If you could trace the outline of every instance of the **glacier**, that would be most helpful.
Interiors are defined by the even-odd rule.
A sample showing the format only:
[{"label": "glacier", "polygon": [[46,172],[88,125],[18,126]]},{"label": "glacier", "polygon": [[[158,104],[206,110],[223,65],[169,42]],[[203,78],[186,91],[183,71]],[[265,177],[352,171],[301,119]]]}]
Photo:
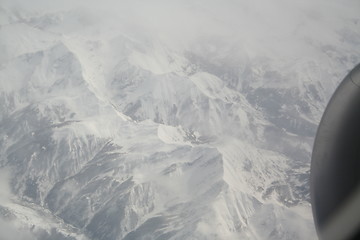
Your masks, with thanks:
[{"label": "glacier", "polygon": [[309,191],[310,158],[316,129],[327,102],[341,79],[360,59],[360,31],[359,4],[356,0],[339,1],[295,1],[291,4],[279,0],[269,3],[230,1],[222,4],[217,1],[122,1],[105,0],[102,4],[92,1],[46,3],[40,0],[34,2],[1,0],[0,9],[0,220],[1,240],[22,239],[102,240],[163,239],[317,239],[312,218]]}]

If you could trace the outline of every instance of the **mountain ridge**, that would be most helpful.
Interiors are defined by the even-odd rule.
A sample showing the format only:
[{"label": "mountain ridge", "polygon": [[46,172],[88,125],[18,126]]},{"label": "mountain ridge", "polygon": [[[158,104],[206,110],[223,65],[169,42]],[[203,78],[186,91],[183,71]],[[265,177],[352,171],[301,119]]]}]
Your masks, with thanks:
[{"label": "mountain ridge", "polygon": [[[65,239],[69,240],[106,239],[305,239],[316,238],[310,210],[308,182],[312,141],[323,109],[340,76],[359,59],[359,52],[350,53],[360,34],[353,25],[344,29],[350,37],[339,47],[326,43],[318,51],[314,51],[314,60],[307,56],[298,60],[277,45],[271,51],[279,51],[279,56],[265,55],[264,47],[259,47],[258,53],[254,52],[257,40],[250,44],[237,36],[233,39],[206,34],[184,47],[182,42],[171,43],[174,36],[156,36],[158,29],[141,32],[141,28],[131,31],[121,22],[117,31],[115,22],[105,26],[103,22],[97,22],[97,14],[69,7],[71,10],[35,12],[2,8],[9,16],[1,19],[0,49],[6,50],[0,62],[0,165],[10,189],[3,199],[0,194],[0,225],[9,225],[8,236],[16,236],[9,230],[20,231],[34,239]],[[318,43],[306,38],[298,47],[302,49],[313,49]],[[325,59],[329,66],[338,64],[335,68],[320,67],[320,62]],[[334,32],[327,27],[326,32]]]}]

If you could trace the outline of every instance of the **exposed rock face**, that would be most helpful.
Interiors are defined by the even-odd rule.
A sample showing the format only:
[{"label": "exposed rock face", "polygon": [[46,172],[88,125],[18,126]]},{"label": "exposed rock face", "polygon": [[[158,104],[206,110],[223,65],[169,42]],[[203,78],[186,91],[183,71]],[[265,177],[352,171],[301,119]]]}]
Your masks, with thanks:
[{"label": "exposed rock face", "polygon": [[[315,239],[309,199],[309,169],[312,144],[322,112],[333,90],[346,72],[360,60],[360,37],[358,16],[350,11],[333,17],[338,24],[329,27],[327,18],[303,7],[298,10],[288,7],[295,14],[311,14],[303,21],[294,23],[294,29],[300,33],[289,39],[283,35],[280,44],[275,34],[270,34],[267,43],[263,46],[261,31],[250,32],[249,43],[237,35],[230,40],[220,35],[192,37],[184,48],[147,32],[126,28],[128,23],[119,23],[119,29],[114,28],[114,23],[101,20],[94,10],[73,8],[56,11],[43,9],[37,12],[4,4],[0,11],[0,172],[2,185],[0,191],[0,231],[11,240],[15,235],[20,239],[114,240],[147,239]],[[189,11],[202,13],[215,7],[214,0],[208,5]],[[257,19],[250,14],[257,6],[249,6],[249,12],[243,16],[245,20]],[[323,34],[307,35],[313,28],[323,29]],[[266,28],[261,19],[254,26]],[[244,9],[232,2],[229,7]],[[284,34],[291,31],[285,27]],[[312,53],[311,59],[306,53]]]}]

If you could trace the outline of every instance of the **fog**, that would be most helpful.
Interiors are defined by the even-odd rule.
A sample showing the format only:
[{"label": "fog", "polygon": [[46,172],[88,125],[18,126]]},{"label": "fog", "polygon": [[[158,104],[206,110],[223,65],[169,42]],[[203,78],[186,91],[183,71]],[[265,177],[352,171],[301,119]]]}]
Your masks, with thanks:
[{"label": "fog", "polygon": [[[1,235],[0,240],[23,240],[27,239],[32,240],[34,239],[28,230],[18,228],[16,220],[12,219],[11,215],[12,214],[8,215],[4,211],[0,218],[0,231]],[[5,211],[1,208],[10,203],[14,197],[11,191],[9,183],[11,174],[11,170],[8,168],[0,168],[0,210]],[[7,221],[3,221],[2,217],[6,217]]]},{"label": "fog", "polygon": [[9,185],[10,177],[10,169],[6,168],[0,168],[0,204],[8,203],[10,200],[12,196],[11,190]]},{"label": "fog", "polygon": [[21,8],[32,14],[53,11],[74,11],[81,16],[86,23],[92,27],[97,26],[97,30],[104,34],[109,32],[126,34],[141,40],[148,38],[159,40],[164,44],[186,48],[195,41],[212,38],[220,38],[225,41],[241,45],[251,54],[259,55],[278,54],[285,57],[290,57],[296,53],[305,56],[311,55],[312,49],[305,49],[304,40],[320,41],[324,44],[334,44],[337,38],[335,35],[339,28],[343,28],[345,22],[357,21],[360,4],[358,0],[319,0],[315,1],[309,0],[297,0],[289,2],[284,0],[264,1],[227,0],[223,1],[217,0],[206,1],[202,0],[193,1],[187,0],[156,0],[152,1],[138,0],[132,1],[128,0],[122,1],[109,0],[99,1],[53,1],[37,0],[33,1],[17,0],[2,0],[0,4],[6,8]]},{"label": "fog", "polygon": [[[2,164],[19,166],[19,175],[13,175],[14,186],[30,182],[30,197],[19,186],[16,195],[47,208],[47,193],[51,189],[50,204],[55,203],[51,211],[56,215],[65,209],[64,218],[72,224],[81,215],[73,210],[85,211],[84,218],[75,223],[95,233],[106,223],[113,221],[109,228],[116,234],[120,226],[126,226],[122,234],[138,230],[143,233],[149,216],[144,213],[148,206],[148,199],[140,204],[133,218],[123,211],[112,220],[113,206],[119,205],[121,194],[111,187],[109,192],[96,192],[107,188],[102,181],[96,182],[96,191],[84,191],[95,177],[75,186],[71,174],[78,172],[87,176],[109,174],[101,164],[90,165],[80,156],[93,154],[88,137],[84,140],[90,151],[71,146],[80,135],[94,136],[102,145],[102,139],[114,138],[113,143],[124,149],[124,165],[108,178],[117,184],[132,175],[139,185],[149,183],[149,192],[159,194],[161,201],[155,202],[156,214],[167,216],[167,207],[177,209],[179,217],[183,212],[171,195],[172,190],[191,207],[189,218],[208,219],[209,225],[200,225],[200,232],[209,233],[214,226],[224,220],[217,230],[232,233],[249,226],[249,232],[256,231],[265,236],[278,226],[280,235],[288,231],[311,236],[315,234],[311,215],[308,180],[312,141],[316,128],[328,99],[347,70],[360,60],[360,0],[354,0],[252,0],[126,0],[122,1],[108,0],[55,0],[0,0],[0,29],[4,34],[0,38],[0,81],[1,95],[5,107],[0,108],[0,123],[6,116],[8,123],[24,121],[24,126],[18,123],[19,130],[1,148]],[[10,203],[13,197],[8,183],[11,176],[7,169],[0,172],[0,207]],[[46,132],[53,141],[47,149],[31,137],[24,137],[41,129],[45,117],[49,117],[51,124]],[[22,234],[15,234],[22,226],[14,221],[5,222],[0,217],[0,231],[6,239],[24,239]],[[201,186],[211,187],[225,196],[234,193],[225,204],[218,202],[220,194],[202,199],[196,195]],[[198,202],[218,207],[219,217],[195,213]],[[44,114],[44,118],[27,120],[27,114],[13,116],[13,112],[22,113],[27,105],[34,104],[34,118]],[[75,188],[86,192],[74,206],[65,191],[76,192]],[[75,166],[68,149],[78,149],[81,166]],[[200,167],[190,162],[198,155],[210,158]],[[94,217],[92,210],[100,206],[104,209],[103,222]],[[154,156],[149,160],[141,155],[134,170],[127,166],[135,165],[131,153]],[[170,181],[151,189],[157,175]],[[105,198],[96,203],[97,194],[105,195],[115,201],[112,207]],[[174,167],[177,181],[162,175]],[[226,191],[215,182],[214,174],[228,187]],[[133,207],[141,196],[136,195],[126,204]],[[71,83],[62,89],[56,84],[64,79]],[[43,157],[34,161],[27,159],[36,152]],[[58,153],[64,154],[57,165],[53,158]],[[13,91],[20,100],[8,101]],[[176,151],[170,152],[175,143],[182,147]],[[189,146],[196,151],[191,155],[186,155]],[[177,221],[163,219],[178,228]],[[232,215],[239,208],[239,221]],[[166,228],[154,224],[154,229],[161,231]],[[192,175],[203,185],[193,184]],[[41,104],[50,107],[42,113]],[[148,198],[147,190],[142,190],[144,199]],[[7,133],[7,128],[2,126],[1,135]],[[57,109],[58,104],[67,110],[63,112]],[[70,148],[63,147],[63,137]],[[97,173],[87,173],[94,166]],[[53,127],[58,120],[65,124]],[[128,228],[123,219],[134,225]],[[215,160],[210,156],[216,148]],[[79,101],[70,94],[80,95]],[[188,224],[187,218],[178,220]],[[195,230],[190,225],[189,235]],[[23,148],[23,140],[29,143]],[[57,172],[64,172],[65,178]],[[227,227],[234,223],[234,228]]]},{"label": "fog", "polygon": [[35,239],[30,231],[24,229],[20,229],[15,227],[17,225],[13,222],[9,222],[3,221],[0,217],[0,224],[1,240],[35,240]]}]

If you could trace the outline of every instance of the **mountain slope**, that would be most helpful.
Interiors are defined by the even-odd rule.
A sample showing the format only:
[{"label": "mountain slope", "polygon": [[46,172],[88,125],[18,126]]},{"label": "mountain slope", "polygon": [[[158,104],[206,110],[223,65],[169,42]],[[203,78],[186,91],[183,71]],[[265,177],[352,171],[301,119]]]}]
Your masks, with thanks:
[{"label": "mountain slope", "polygon": [[[149,22],[126,21],[104,5],[93,11],[91,4],[77,8],[64,4],[63,9],[55,10],[43,6],[40,10],[8,4],[1,8],[0,47],[4,53],[0,58],[0,162],[5,185],[0,196],[0,222],[9,239],[14,239],[17,231],[23,232],[17,238],[27,235],[35,239],[99,239],[103,240],[134,239],[315,239],[309,200],[309,172],[311,148],[317,125],[327,101],[340,79],[360,58],[360,52],[353,47],[359,43],[360,35],[357,15],[337,16],[338,22],[331,28],[324,28],[325,37],[305,37],[301,32],[307,33],[327,25],[330,20],[326,17],[302,18],[296,34],[292,35],[292,26],[283,26],[280,46],[277,37],[269,33],[269,40],[265,45],[260,31],[249,31],[246,39],[242,36],[226,37],[228,27],[249,29],[245,26],[234,25],[234,13],[227,7],[213,14],[214,0],[207,5],[199,1],[194,5],[164,5],[163,10]],[[169,26],[160,24],[175,6],[179,13],[200,14],[192,27],[167,30]],[[242,20],[251,20],[264,10],[244,3],[241,9],[235,2],[229,5],[246,13]],[[197,28],[211,23],[220,33],[215,34],[208,30],[195,37]],[[295,14],[301,16],[308,11],[308,6],[299,4],[301,10],[285,5]],[[273,27],[279,19],[265,24],[262,19],[249,25]],[[127,3],[130,10],[141,14],[143,6]],[[218,21],[211,18],[226,10],[230,14]],[[172,19],[174,26],[182,26],[176,19]],[[273,12],[267,11],[263,17],[273,16]],[[148,6],[151,13],[156,10]],[[306,55],[310,51],[314,58]],[[141,15],[141,21],[148,15]],[[290,54],[304,54],[296,57]],[[181,33],[184,39],[177,38]]]}]

